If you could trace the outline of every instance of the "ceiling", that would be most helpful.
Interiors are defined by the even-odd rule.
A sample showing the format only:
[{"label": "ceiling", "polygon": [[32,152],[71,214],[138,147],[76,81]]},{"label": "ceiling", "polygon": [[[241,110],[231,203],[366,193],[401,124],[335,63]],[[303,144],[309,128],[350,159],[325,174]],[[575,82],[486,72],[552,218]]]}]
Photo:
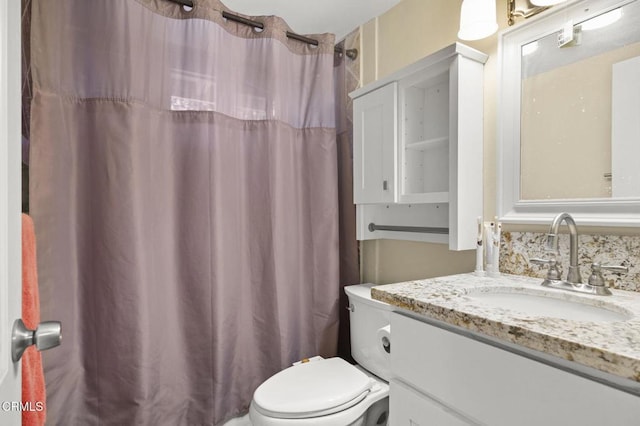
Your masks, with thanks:
[{"label": "ceiling", "polygon": [[357,27],[382,14],[400,2],[401,0],[253,0],[221,0],[231,10],[244,15],[274,15],[282,17],[297,34],[308,34],[335,33],[337,42],[342,39]]}]

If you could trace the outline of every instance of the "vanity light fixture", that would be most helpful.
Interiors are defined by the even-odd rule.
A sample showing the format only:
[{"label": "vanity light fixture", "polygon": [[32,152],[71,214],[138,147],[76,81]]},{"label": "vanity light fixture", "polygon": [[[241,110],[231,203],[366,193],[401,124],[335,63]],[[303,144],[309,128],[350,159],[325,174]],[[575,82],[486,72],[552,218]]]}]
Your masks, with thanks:
[{"label": "vanity light fixture", "polygon": [[461,8],[460,21],[460,25],[458,34],[458,38],[465,40],[478,40],[489,36],[495,33],[498,28],[496,17],[496,0],[463,0]]},{"label": "vanity light fixture", "polygon": [[[465,40],[478,40],[489,36],[495,33],[498,28],[496,17],[496,0],[462,0],[458,38]],[[507,13],[508,23],[511,27],[515,22],[515,18],[528,18],[534,16],[554,5],[567,1],[568,0],[507,0]]]},{"label": "vanity light fixture", "polygon": [[547,7],[555,5],[563,2],[567,0],[530,0],[533,5],[538,6]]},{"label": "vanity light fixture", "polygon": [[507,0],[507,11],[508,25],[511,26],[515,24],[515,18],[529,18],[538,14],[546,10],[550,7],[566,1],[567,0]]}]

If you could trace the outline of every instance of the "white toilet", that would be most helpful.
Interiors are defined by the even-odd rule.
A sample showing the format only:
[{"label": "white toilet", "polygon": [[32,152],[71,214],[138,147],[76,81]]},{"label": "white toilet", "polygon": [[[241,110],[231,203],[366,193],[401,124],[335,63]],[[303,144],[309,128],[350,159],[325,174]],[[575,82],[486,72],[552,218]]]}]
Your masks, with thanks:
[{"label": "white toilet", "polygon": [[352,356],[360,364],[355,366],[337,357],[298,364],[275,374],[256,389],[250,408],[250,418],[253,426],[278,426],[282,425],[301,426],[362,426],[386,425],[388,417],[388,400],[389,388],[387,382],[390,376],[389,346],[384,347],[378,331],[388,325],[391,307],[384,303],[371,299],[370,290],[373,283],[344,287],[349,299]]}]

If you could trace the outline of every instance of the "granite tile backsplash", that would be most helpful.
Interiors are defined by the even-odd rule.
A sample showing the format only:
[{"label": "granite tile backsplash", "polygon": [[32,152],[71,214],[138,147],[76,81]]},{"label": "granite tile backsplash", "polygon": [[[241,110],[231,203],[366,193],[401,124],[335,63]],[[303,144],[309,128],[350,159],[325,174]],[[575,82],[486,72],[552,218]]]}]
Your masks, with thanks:
[{"label": "granite tile backsplash", "polygon": [[[620,265],[629,267],[629,273],[619,274],[603,271],[606,283],[611,288],[640,292],[640,236],[590,235],[579,235],[578,260],[583,281],[587,281],[591,272],[591,263],[597,262],[603,265]],[[546,277],[546,267],[533,264],[529,262],[530,258],[545,258],[544,245],[547,234],[528,232],[504,232],[501,242],[500,259],[500,272],[542,278]],[[562,234],[559,241],[560,253],[558,259],[562,269],[564,278],[569,262],[569,234]]]}]

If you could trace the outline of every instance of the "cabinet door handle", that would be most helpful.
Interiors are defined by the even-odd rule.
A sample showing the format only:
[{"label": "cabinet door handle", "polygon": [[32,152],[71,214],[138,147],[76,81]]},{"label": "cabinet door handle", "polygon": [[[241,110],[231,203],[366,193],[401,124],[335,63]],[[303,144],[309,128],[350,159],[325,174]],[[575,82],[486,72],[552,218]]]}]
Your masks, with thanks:
[{"label": "cabinet door handle", "polygon": [[384,180],[382,186],[384,191],[388,190],[388,181],[386,180]]}]

